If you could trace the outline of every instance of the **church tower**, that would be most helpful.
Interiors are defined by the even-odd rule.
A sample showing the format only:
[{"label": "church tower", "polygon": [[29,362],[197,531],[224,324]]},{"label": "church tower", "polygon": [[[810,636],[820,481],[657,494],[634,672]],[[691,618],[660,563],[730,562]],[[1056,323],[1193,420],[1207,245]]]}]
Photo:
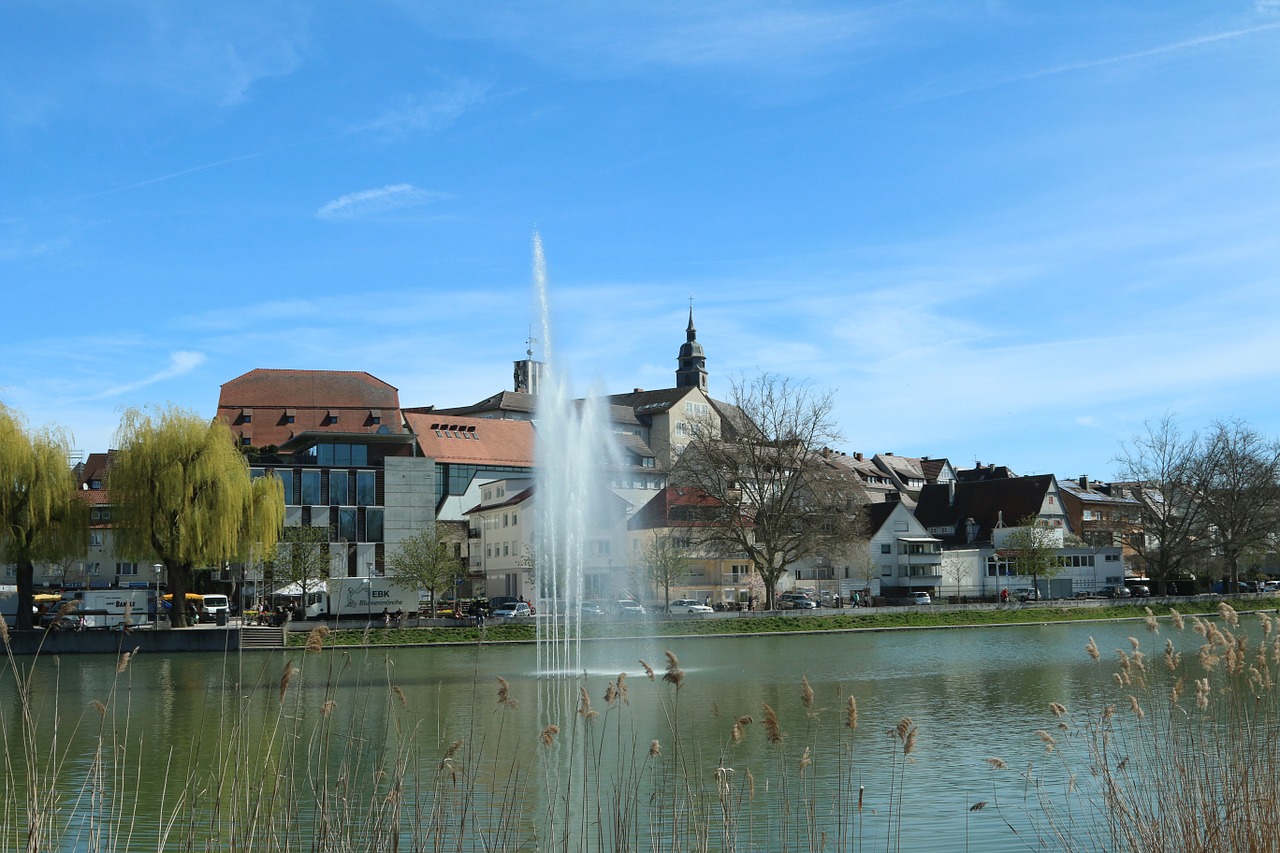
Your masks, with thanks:
[{"label": "church tower", "polygon": [[707,393],[707,375],[705,354],[702,346],[696,339],[696,330],[694,324],[692,307],[691,305],[686,333],[688,340],[680,347],[676,377],[676,388],[696,387]]}]

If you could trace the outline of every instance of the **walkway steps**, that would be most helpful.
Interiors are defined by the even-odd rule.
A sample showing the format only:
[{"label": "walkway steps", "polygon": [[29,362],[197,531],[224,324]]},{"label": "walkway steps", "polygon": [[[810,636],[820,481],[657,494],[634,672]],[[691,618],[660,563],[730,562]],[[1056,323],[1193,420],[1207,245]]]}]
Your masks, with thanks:
[{"label": "walkway steps", "polygon": [[243,626],[239,629],[240,635],[240,650],[265,649],[285,649],[285,629],[281,627],[259,626]]}]

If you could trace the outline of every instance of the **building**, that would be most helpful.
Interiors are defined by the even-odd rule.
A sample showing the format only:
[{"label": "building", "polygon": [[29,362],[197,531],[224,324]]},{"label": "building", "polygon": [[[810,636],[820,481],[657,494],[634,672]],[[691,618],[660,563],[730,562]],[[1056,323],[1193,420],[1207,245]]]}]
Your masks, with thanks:
[{"label": "building", "polygon": [[[414,434],[405,428],[396,388],[364,372],[255,369],[222,385],[216,414],[231,426],[250,461],[252,476],[276,475],[283,481],[286,507],[285,525],[318,527],[327,529],[331,560],[330,577],[358,577],[384,574],[389,549],[433,522],[437,495],[434,462],[419,452]],[[229,569],[222,579],[252,588],[255,580],[264,581],[267,593],[287,579],[265,577],[267,569],[260,560]]]}]

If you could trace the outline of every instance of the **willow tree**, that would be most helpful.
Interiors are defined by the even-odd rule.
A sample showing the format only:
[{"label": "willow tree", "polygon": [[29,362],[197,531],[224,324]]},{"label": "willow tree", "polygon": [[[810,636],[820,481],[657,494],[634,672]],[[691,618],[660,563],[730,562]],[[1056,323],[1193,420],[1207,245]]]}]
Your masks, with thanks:
[{"label": "willow tree", "polygon": [[172,597],[171,621],[174,627],[187,627],[186,595],[191,589],[195,570],[243,558],[248,552],[271,553],[280,534],[284,513],[284,499],[280,481],[273,477],[253,478],[228,426],[220,421],[211,422],[196,414],[173,406],[146,412],[134,408],[125,412],[116,436],[117,449],[107,482],[115,512],[115,539],[118,552],[129,558],[163,563]]},{"label": "willow tree", "polygon": [[28,432],[19,416],[0,404],[0,562],[14,564],[17,590],[16,628],[32,628],[35,562],[56,562],[84,554],[86,550],[88,506],[78,496],[76,477],[69,463],[71,440],[63,431],[51,428]]}]

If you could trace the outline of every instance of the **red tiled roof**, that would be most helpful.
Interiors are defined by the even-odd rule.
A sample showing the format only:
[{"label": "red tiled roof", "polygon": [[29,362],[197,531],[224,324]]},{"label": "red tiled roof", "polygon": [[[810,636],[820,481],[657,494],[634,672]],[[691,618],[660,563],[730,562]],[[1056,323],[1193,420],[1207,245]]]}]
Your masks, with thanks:
[{"label": "red tiled roof", "polygon": [[283,444],[296,434],[303,432],[377,432],[382,427],[393,433],[401,433],[402,425],[397,389],[365,372],[353,371],[255,369],[223,384],[220,391],[217,417],[225,421],[238,437],[257,447]]},{"label": "red tiled roof", "polygon": [[438,412],[421,413],[409,411],[403,415],[410,429],[416,436],[423,455],[439,461],[463,464],[518,466],[533,467],[535,454],[535,436],[533,423],[528,421],[442,415]]}]

